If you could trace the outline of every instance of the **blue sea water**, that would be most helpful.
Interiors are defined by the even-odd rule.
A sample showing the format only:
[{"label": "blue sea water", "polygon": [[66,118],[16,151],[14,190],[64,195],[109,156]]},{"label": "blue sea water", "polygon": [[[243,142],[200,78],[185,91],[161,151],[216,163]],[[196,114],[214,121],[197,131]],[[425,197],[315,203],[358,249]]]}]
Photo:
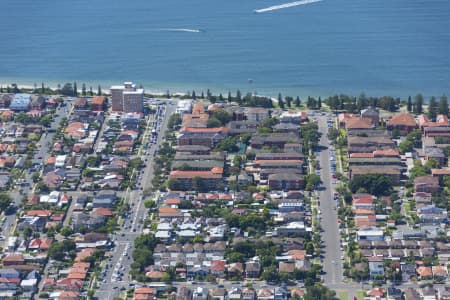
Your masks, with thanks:
[{"label": "blue sea water", "polygon": [[[233,92],[237,89],[271,95],[328,95],[336,93],[406,96],[421,92],[427,95],[439,95],[450,92],[450,0],[330,0],[258,14],[252,10],[289,2],[284,0],[127,0],[4,0],[0,6],[0,82],[41,83],[85,82],[93,87],[130,80],[143,84],[146,89],[179,91],[183,92],[194,89],[198,92],[209,88],[214,92]],[[170,29],[194,29],[188,31]]]}]

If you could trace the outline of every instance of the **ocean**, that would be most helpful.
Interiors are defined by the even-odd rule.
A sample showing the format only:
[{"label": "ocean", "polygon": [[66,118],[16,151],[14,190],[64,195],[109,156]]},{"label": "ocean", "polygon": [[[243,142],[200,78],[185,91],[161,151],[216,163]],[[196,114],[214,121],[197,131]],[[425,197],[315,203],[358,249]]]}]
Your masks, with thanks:
[{"label": "ocean", "polygon": [[265,95],[326,96],[338,93],[357,95],[363,92],[367,95],[406,97],[420,92],[427,96],[450,94],[450,0],[329,0],[259,13],[253,11],[288,2],[284,0],[101,0],[7,0],[2,2],[0,12],[0,83],[11,83],[56,85],[76,81],[79,87],[84,83],[96,90],[98,83],[105,89],[111,84],[132,81],[142,85],[148,90],[158,91],[185,92],[195,90],[197,94],[208,89],[215,93],[240,90]]}]

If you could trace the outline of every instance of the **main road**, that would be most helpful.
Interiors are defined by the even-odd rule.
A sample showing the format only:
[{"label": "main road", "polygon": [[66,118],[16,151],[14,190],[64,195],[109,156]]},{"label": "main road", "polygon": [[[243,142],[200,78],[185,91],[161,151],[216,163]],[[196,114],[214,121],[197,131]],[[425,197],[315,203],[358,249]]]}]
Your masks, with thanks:
[{"label": "main road", "polygon": [[[107,263],[108,267],[105,272],[104,280],[98,283],[99,286],[95,295],[100,299],[111,299],[119,294],[121,288],[128,288],[130,283],[129,276],[130,266],[133,260],[131,255],[134,249],[134,239],[141,234],[144,228],[142,220],[146,219],[147,211],[143,204],[143,191],[150,187],[153,176],[153,163],[154,153],[159,147],[164,140],[165,133],[170,115],[174,114],[176,107],[176,102],[168,101],[164,108],[164,113],[162,116],[162,120],[158,120],[160,128],[156,143],[154,143],[143,153],[142,158],[147,161],[141,175],[138,177],[137,184],[140,188],[133,188],[124,194],[130,205],[129,216],[123,220],[122,228],[114,235],[115,248],[112,251],[109,259]],[[144,133],[143,140],[143,145],[147,143],[148,136],[150,131],[147,127]],[[115,276],[119,271],[122,275],[119,279]],[[155,122],[159,116],[154,115]],[[142,154],[139,150],[138,157]]]},{"label": "main road", "polygon": [[327,120],[327,116],[318,116],[317,119],[320,133],[322,133],[319,143],[322,149],[319,153],[319,158],[321,169],[321,179],[323,183],[323,188],[319,192],[320,206],[319,206],[321,214],[320,216],[321,228],[323,229],[322,238],[324,246],[324,251],[323,268],[325,273],[324,278],[324,284],[330,287],[338,286],[342,284],[343,275],[343,269],[341,257],[344,254],[340,250],[340,235],[338,227],[338,217],[335,200],[333,200],[334,187],[332,183],[331,166],[330,160],[331,158],[327,135],[328,131]]}]

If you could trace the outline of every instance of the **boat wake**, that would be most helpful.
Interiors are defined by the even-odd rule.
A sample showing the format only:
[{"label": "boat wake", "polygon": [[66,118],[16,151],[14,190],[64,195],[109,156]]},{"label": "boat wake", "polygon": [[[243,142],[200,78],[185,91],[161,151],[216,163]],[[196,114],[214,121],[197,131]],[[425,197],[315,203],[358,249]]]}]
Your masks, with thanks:
[{"label": "boat wake", "polygon": [[282,4],[278,5],[271,6],[266,8],[258,9],[254,10],[255,13],[262,13],[276,10],[293,7],[317,2],[321,2],[323,0],[302,0],[300,1],[296,1]]},{"label": "boat wake", "polygon": [[159,31],[174,32],[179,32],[196,33],[200,33],[204,31],[199,29],[179,28],[161,28],[157,30]]}]

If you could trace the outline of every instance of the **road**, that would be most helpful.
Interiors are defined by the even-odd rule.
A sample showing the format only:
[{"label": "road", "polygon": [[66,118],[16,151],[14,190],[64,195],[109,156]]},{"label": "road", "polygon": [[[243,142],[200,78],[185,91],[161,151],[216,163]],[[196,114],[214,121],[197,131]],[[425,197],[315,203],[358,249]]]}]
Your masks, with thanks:
[{"label": "road", "polygon": [[341,257],[343,253],[340,249],[340,235],[338,227],[338,216],[336,208],[336,202],[333,198],[333,187],[331,174],[330,153],[327,135],[328,132],[327,119],[326,115],[317,117],[319,130],[322,134],[319,144],[323,149],[320,151],[319,158],[321,169],[321,177],[324,189],[319,192],[321,219],[321,226],[323,230],[322,239],[324,246],[324,256],[323,265],[325,273],[324,278],[325,285],[332,286],[341,284],[343,277],[343,269]]},{"label": "road", "polygon": [[[128,280],[129,276],[130,266],[133,261],[131,255],[134,249],[134,239],[141,234],[144,228],[142,222],[148,214],[143,204],[144,197],[142,191],[150,187],[153,174],[153,154],[159,147],[164,139],[164,134],[167,129],[168,120],[171,114],[175,112],[176,108],[176,103],[168,103],[165,107],[165,112],[160,122],[161,126],[156,143],[154,143],[145,151],[137,153],[144,159],[148,160],[138,179],[137,184],[140,188],[132,189],[124,196],[128,199],[130,206],[129,216],[125,218],[121,228],[113,237],[116,246],[113,250],[107,263],[108,267],[105,272],[104,282],[99,282],[99,287],[96,291],[96,296],[100,299],[112,299],[120,293],[120,288],[128,288],[130,281]],[[144,141],[146,142],[150,131],[147,127],[144,133]],[[118,272],[123,274],[118,281],[113,275]],[[149,122],[150,126],[152,122]]]}]

